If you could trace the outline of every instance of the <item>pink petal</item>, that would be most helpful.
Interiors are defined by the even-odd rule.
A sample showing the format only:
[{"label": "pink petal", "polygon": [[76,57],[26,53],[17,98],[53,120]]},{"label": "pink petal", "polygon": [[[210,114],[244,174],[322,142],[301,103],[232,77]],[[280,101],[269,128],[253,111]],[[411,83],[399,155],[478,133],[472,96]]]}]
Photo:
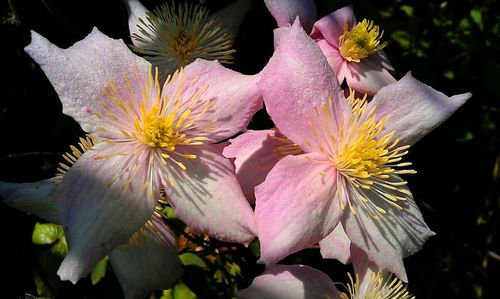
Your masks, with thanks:
[{"label": "pink petal", "polygon": [[153,290],[161,290],[170,288],[175,281],[181,276],[183,271],[180,261],[178,260],[175,246],[176,240],[174,235],[158,216],[155,214],[146,225],[137,231],[131,238],[128,243],[120,246],[116,248],[109,254],[110,262],[114,272],[122,287],[125,298],[146,298]]},{"label": "pink petal", "polygon": [[[411,195],[395,194],[406,197],[406,201],[397,201],[404,210],[399,210],[391,206],[377,193],[372,190],[364,190],[365,196],[372,202],[388,212],[384,215],[380,215],[380,219],[375,219],[367,213],[366,209],[360,205],[360,199],[351,198],[351,202],[357,211],[355,215],[347,210],[342,220],[343,225],[347,235],[353,244],[354,244],[366,253],[370,261],[374,263],[382,270],[387,270],[394,273],[402,280],[407,281],[406,273],[403,262],[403,258],[417,252],[423,245],[428,238],[434,234],[427,226],[420,212]],[[396,182],[402,181],[399,176],[393,175],[390,180]],[[394,193],[394,191],[384,189],[383,191],[389,193]],[[398,187],[403,188],[409,192],[408,187]]]},{"label": "pink petal", "polygon": [[62,280],[69,280],[75,283],[89,272],[92,267],[115,247],[128,241],[131,235],[144,225],[153,212],[159,192],[159,182],[151,182],[153,190],[149,198],[144,187],[147,180],[148,169],[146,169],[147,153],[134,156],[122,155],[128,145],[99,143],[93,149],[88,151],[81,156],[64,176],[55,193],[56,205],[60,212],[61,221],[65,228],[69,246],[69,252],[59,269],[58,273]]},{"label": "pink petal", "polygon": [[264,0],[265,3],[268,9],[277,22],[278,27],[283,27],[294,22],[297,16],[299,17],[301,23],[307,32],[310,32],[314,21],[315,21],[317,13],[316,8],[314,1],[310,0]]},{"label": "pink petal", "polygon": [[449,97],[412,77],[411,73],[407,73],[401,80],[382,89],[378,92],[370,103],[368,108],[375,107],[378,119],[389,114],[390,118],[387,122],[384,131],[380,134],[385,134],[396,130],[395,138],[400,138],[400,145],[413,144],[438,126],[448,118],[471,97],[471,93],[466,93]]},{"label": "pink petal", "polygon": [[353,89],[363,94],[373,95],[377,93],[381,88],[397,81],[389,72],[385,67],[381,56],[375,54],[363,59],[361,59],[359,63],[353,62],[346,62],[348,70],[345,74],[348,86]]},{"label": "pink petal", "polygon": [[55,207],[53,193],[57,183],[57,178],[50,179],[27,183],[16,183],[0,182],[0,196],[5,204],[29,214],[33,214],[50,222],[57,223],[59,222],[58,212]]},{"label": "pink petal", "polygon": [[338,201],[334,196],[335,192],[335,174],[328,162],[316,161],[312,153],[295,156],[287,156],[278,162],[268,175],[265,181],[255,188],[256,204],[255,212],[257,224],[258,235],[261,247],[261,261],[267,264],[271,264],[277,262],[288,255],[318,242],[332,232],[338,223],[341,212]]},{"label": "pink petal", "polygon": [[302,265],[274,265],[267,268],[264,273],[256,277],[248,288],[237,292],[237,297],[243,299],[265,298],[266,299],[285,299],[322,298],[333,298],[338,299],[340,295],[333,282],[328,275],[320,271],[310,267]]},{"label": "pink petal", "polygon": [[310,131],[309,117],[314,116],[314,107],[318,107],[327,101],[328,96],[333,96],[336,115],[341,115],[348,109],[346,101],[340,101],[340,89],[335,75],[318,46],[304,31],[298,24],[294,22],[293,26],[275,30],[275,36],[279,37],[276,43],[277,47],[273,56],[262,72],[262,76],[259,85],[262,90],[267,110],[280,132],[302,148],[306,149],[308,144],[304,141],[312,138]]},{"label": "pink petal", "polygon": [[320,251],[323,258],[336,259],[345,264],[349,263],[351,259],[351,252],[350,248],[351,246],[351,242],[345,232],[341,224],[338,224],[334,230],[327,236],[319,242],[320,247]]},{"label": "pink petal", "polygon": [[356,22],[353,10],[352,5],[349,5],[335,11],[317,21],[314,25],[311,33],[311,37],[316,40],[325,39],[328,43],[337,48],[338,46],[340,36],[344,34],[344,25],[347,24],[349,29],[355,26]]},{"label": "pink petal", "polygon": [[379,269],[377,265],[370,261],[368,257],[365,252],[364,252],[359,248],[353,244],[351,244],[351,251],[353,268],[359,279],[359,290],[366,291],[369,285],[372,278],[372,275],[378,273]]},{"label": "pink petal", "polygon": [[251,205],[255,203],[254,187],[263,182],[272,167],[285,155],[275,150],[286,144],[273,137],[279,136],[284,137],[275,130],[269,130],[255,131],[251,130],[235,138],[230,140],[230,144],[223,150],[223,155],[228,158],[235,158],[234,162],[236,170],[236,175],[244,193]]},{"label": "pink petal", "polygon": [[147,24],[151,24],[147,19],[147,14],[149,11],[142,5],[140,1],[136,0],[126,0],[125,2],[129,16],[128,21],[129,30],[132,43],[137,47],[141,47],[145,44],[137,40],[132,36],[135,34],[142,36],[140,37],[146,38],[146,36],[140,32],[139,25],[143,28],[146,26],[138,19],[140,19]]},{"label": "pink petal", "polygon": [[178,148],[180,152],[198,155],[197,158],[181,160],[187,170],[182,170],[176,165],[167,165],[163,172],[166,193],[176,213],[190,228],[194,233],[204,233],[224,241],[246,243],[250,242],[255,236],[255,221],[252,209],[243,194],[237,182],[231,162],[219,154],[210,146],[192,146],[187,149]]},{"label": "pink petal", "polygon": [[325,56],[329,64],[336,73],[338,82],[343,82],[346,72],[348,72],[347,64],[337,48],[333,47],[326,40],[322,39],[317,41],[317,44]]},{"label": "pink petal", "polygon": [[94,132],[96,127],[100,125],[99,120],[93,113],[98,109],[100,101],[104,98],[102,92],[111,80],[114,80],[119,90],[125,89],[125,77],[133,77],[136,72],[145,73],[149,70],[150,64],[138,56],[134,55],[122,41],[109,38],[95,28],[85,39],[76,43],[68,49],[59,48],[32,30],[32,42],[24,49],[41,67],[58,94],[63,106],[63,112],[77,120],[86,132]]},{"label": "pink petal", "polygon": [[[205,100],[215,100],[216,103],[211,112],[201,119],[215,119],[218,121],[213,125],[216,130],[203,134],[207,136],[215,143],[233,136],[237,133],[245,130],[255,112],[262,108],[262,102],[261,93],[257,85],[260,75],[255,75],[251,76],[241,74],[224,67],[217,61],[209,61],[198,59],[184,68],[184,73],[189,81],[197,79],[196,83],[186,87],[183,97],[187,98],[197,90],[201,90],[206,87],[208,88],[201,98]],[[176,84],[168,84],[164,89],[162,95],[170,96],[176,92]]]}]

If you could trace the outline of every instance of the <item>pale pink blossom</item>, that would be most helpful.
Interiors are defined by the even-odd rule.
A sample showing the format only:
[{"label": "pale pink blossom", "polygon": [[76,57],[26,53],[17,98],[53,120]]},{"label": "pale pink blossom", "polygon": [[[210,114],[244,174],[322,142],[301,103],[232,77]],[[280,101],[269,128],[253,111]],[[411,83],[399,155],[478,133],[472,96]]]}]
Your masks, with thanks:
[{"label": "pale pink blossom", "polygon": [[373,21],[364,19],[360,22],[356,22],[352,6],[347,6],[333,12],[317,21],[314,25],[310,36],[315,40],[335,72],[340,83],[346,80],[349,87],[364,94],[374,95],[379,89],[389,84],[396,82],[396,79],[391,75],[390,71],[394,71],[383,49],[387,43],[381,40],[383,32]]},{"label": "pale pink blossom", "polygon": [[308,299],[310,298],[319,299],[411,299],[416,298],[407,290],[407,286],[402,281],[395,277],[389,272],[381,271],[372,263],[368,260],[363,252],[354,246],[352,249],[353,253],[353,261],[354,275],[348,274],[350,281],[346,284],[333,282],[328,275],[318,270],[308,266],[302,265],[273,265],[269,267],[260,275],[255,278],[249,287],[237,292],[237,297],[244,299],[258,298],[273,299]]},{"label": "pale pink blossom", "polygon": [[98,143],[80,156],[67,171],[52,193],[60,222],[64,225],[69,245],[69,251],[58,272],[62,279],[74,282],[88,273],[94,264],[116,247],[125,242],[152,217],[161,188],[164,187],[170,203],[177,214],[196,233],[205,233],[224,241],[247,243],[253,239],[255,230],[254,215],[237,182],[232,164],[210,144],[219,142],[245,129],[252,116],[262,105],[257,83],[259,76],[246,76],[222,67],[218,62],[198,60],[173,75],[165,82],[159,82],[157,73],[146,60],[133,54],[121,40],[110,39],[95,28],[89,36],[67,49],[61,49],[33,31],[31,44],[25,50],[42,68],[61,99],[64,113],[74,118],[86,132],[93,135]]},{"label": "pale pink blossom", "polygon": [[[284,4],[280,1],[266,1],[266,5],[273,16],[277,21],[279,27],[290,26],[298,18],[305,29],[316,42],[325,56],[328,62],[335,72],[339,82],[346,80],[348,87],[364,94],[373,95],[381,88],[397,81],[391,74],[394,70],[383,49],[388,43],[382,40],[383,30],[372,21],[364,19],[360,22],[356,22],[352,6],[347,6],[337,10],[323,17],[315,22],[316,12],[314,2],[301,0],[292,0]],[[313,22],[312,31],[310,26]]]},{"label": "pale pink blossom", "polygon": [[[267,110],[280,132],[301,150],[293,154],[270,160],[275,166],[261,166],[261,168],[272,168],[263,182],[255,188],[257,229],[261,247],[261,261],[271,265],[289,254],[321,241],[331,234],[338,225],[342,225],[342,231],[335,233],[333,243],[341,244],[342,252],[329,254],[345,262],[349,261],[349,254],[345,252],[350,242],[361,248],[380,269],[391,271],[403,280],[407,280],[402,258],[416,252],[433,233],[428,228],[401,174],[414,173],[409,167],[411,163],[401,161],[409,147],[444,121],[469,98],[470,93],[449,97],[416,80],[409,74],[399,81],[381,89],[371,102],[351,96],[346,99],[337,82],[335,74],[314,42],[296,22],[292,27],[276,29],[276,51],[264,70],[259,84],[262,90]],[[261,138],[244,138],[245,134],[232,141],[239,148],[252,148],[240,156],[231,146],[223,151],[227,157],[234,157],[237,170],[249,160],[258,161],[259,156],[266,156],[265,135]],[[328,255],[328,238],[321,243],[324,255]],[[245,179],[244,173],[238,173],[240,181]],[[343,237],[343,230],[348,238]]]}]

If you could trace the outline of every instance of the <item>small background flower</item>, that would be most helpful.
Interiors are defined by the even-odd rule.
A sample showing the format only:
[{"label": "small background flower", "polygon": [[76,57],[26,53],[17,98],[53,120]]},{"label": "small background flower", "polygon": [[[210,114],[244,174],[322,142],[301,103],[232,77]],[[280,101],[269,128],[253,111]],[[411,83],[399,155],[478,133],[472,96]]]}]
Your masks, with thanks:
[{"label": "small background flower", "polygon": [[[475,96],[451,118],[412,148],[409,158],[418,170],[418,174],[409,178],[412,191],[428,223],[438,235],[429,240],[424,250],[405,260],[410,282],[409,288],[417,298],[499,298],[498,279],[500,275],[500,238],[498,234],[500,213],[498,205],[500,174],[500,100],[497,87],[500,77],[500,41],[499,12],[495,10],[496,0],[469,1],[465,0],[431,2],[425,1],[328,1],[316,1],[319,18],[352,2],[359,21],[363,18],[374,20],[384,29],[384,39],[390,43],[384,48],[397,72],[394,77],[400,78],[410,69],[413,75],[447,94],[454,94],[467,90]],[[59,100],[47,79],[22,50],[30,41],[29,29],[33,29],[61,47],[67,47],[86,36],[94,25],[110,37],[128,39],[127,13],[122,0],[70,2],[61,0],[33,1],[9,0],[0,5],[1,30],[4,43],[2,50],[6,78],[2,80],[2,99],[0,103],[0,134],[2,141],[0,152],[0,181],[32,181],[50,177],[69,144],[76,144],[83,133],[75,122],[62,114]],[[40,247],[31,244],[31,234],[38,219],[0,203],[0,226],[2,230],[2,274],[0,297],[17,298],[27,293],[37,294],[32,271],[39,266]],[[257,73],[272,55],[273,47],[272,29],[277,25],[262,1],[254,1],[235,41],[235,63],[230,67],[247,74]],[[317,249],[308,249],[286,258],[285,263],[309,265],[329,275],[333,281],[349,281],[345,274],[349,267],[332,260],[323,260]],[[62,284],[61,291],[69,297],[95,297],[100,290],[118,294],[121,289],[113,275],[107,275],[96,287],[86,280],[75,287],[69,284]],[[198,268],[191,266],[183,277],[185,285],[200,293],[208,276],[197,276]],[[259,112],[249,126],[253,129],[268,129],[272,126],[265,112]],[[263,271],[261,266],[241,268],[249,286],[253,277]],[[215,11],[231,1],[206,1],[206,5]],[[153,7],[161,2],[147,1]]]}]

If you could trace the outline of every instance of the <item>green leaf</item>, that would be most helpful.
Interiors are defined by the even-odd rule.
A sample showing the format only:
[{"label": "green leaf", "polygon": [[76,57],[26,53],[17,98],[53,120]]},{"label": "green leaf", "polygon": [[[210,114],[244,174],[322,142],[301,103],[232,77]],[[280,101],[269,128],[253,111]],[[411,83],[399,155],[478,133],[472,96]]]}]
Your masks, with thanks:
[{"label": "green leaf", "polygon": [[411,6],[407,5],[403,5],[400,7],[400,11],[401,10],[407,14],[407,16],[412,17],[413,17],[414,8]]},{"label": "green leaf", "polygon": [[39,273],[35,271],[33,272],[34,278],[34,280],[37,292],[38,297],[36,297],[40,299],[43,298],[51,298],[54,296],[53,295],[48,286],[39,274]]},{"label": "green leaf", "polygon": [[254,240],[253,239],[249,245],[249,248],[254,255],[255,257],[259,258],[260,256],[260,243],[258,239],[256,237]]},{"label": "green leaf", "polygon": [[227,270],[230,275],[234,277],[239,276],[241,277],[241,269],[239,265],[235,263],[228,263],[223,267]]},{"label": "green leaf", "polygon": [[181,261],[183,265],[187,266],[188,265],[193,265],[201,268],[205,270],[208,270],[208,267],[204,260],[197,255],[189,252],[181,254],[178,256]]},{"label": "green leaf", "polygon": [[473,9],[470,11],[470,15],[475,24],[479,27],[481,31],[484,29],[484,25],[483,23],[481,11],[477,9]]},{"label": "green leaf", "polygon": [[32,238],[32,243],[39,245],[44,245],[51,244],[55,242],[64,237],[64,231],[62,226],[54,224],[48,223],[44,224],[36,223],[33,231]]},{"label": "green leaf", "polygon": [[179,282],[171,288],[167,290],[164,290],[160,299],[196,299],[197,297],[183,282]]},{"label": "green leaf", "polygon": [[447,70],[449,71],[445,71],[443,74],[444,77],[451,80],[452,79],[454,78],[454,72],[451,70]]},{"label": "green leaf", "polygon": [[408,49],[410,46],[410,35],[405,31],[396,31],[391,34],[391,38],[396,42],[404,49]]},{"label": "green leaf", "polygon": [[91,281],[92,285],[96,285],[101,279],[105,277],[107,268],[108,258],[107,256],[106,256],[98,262],[91,272]]}]

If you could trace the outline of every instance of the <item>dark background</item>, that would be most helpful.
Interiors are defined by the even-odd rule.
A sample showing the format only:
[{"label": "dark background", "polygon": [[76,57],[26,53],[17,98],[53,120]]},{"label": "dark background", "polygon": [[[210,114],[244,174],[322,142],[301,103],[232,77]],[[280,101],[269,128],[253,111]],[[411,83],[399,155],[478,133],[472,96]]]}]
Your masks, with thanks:
[{"label": "dark background", "polygon": [[[417,1],[400,0],[396,1],[317,1],[319,18],[348,3],[353,3],[358,20],[365,18],[374,20],[385,32],[384,37],[389,43],[385,50],[396,70],[395,78],[401,78],[408,70],[418,79],[449,95],[470,91],[474,96],[447,121],[412,148],[407,160],[413,162],[418,174],[408,177],[409,185],[429,227],[438,234],[427,242],[422,251],[405,260],[410,282],[409,288],[419,298],[499,298],[500,268],[500,244],[498,232],[500,193],[499,189],[500,171],[500,103],[499,99],[500,75],[500,16],[496,0]],[[0,2],[0,27],[2,71],[0,105],[0,180],[18,182],[32,181],[52,177],[61,155],[84,134],[74,121],[61,113],[61,105],[54,90],[40,69],[22,50],[30,41],[30,30],[35,30],[63,49],[86,37],[94,25],[109,36],[129,41],[126,9],[122,1],[74,1],[52,0],[38,1],[10,0]],[[40,246],[30,244],[34,223],[41,220],[0,204],[0,237],[2,241],[0,293],[1,298],[24,298],[25,294],[37,295],[32,272],[39,269]],[[235,44],[237,50],[235,64],[228,66],[246,74],[258,73],[272,54],[272,32],[275,22],[261,1],[255,1],[240,28]],[[86,279],[75,286],[65,282],[59,285],[56,293],[62,298],[95,298],[120,296],[120,288],[110,273],[103,281],[93,287]],[[309,249],[290,256],[284,262],[307,264],[326,272],[336,281],[347,281],[345,272],[350,269],[334,261],[322,261],[317,250]],[[251,124],[251,128],[261,129],[272,127],[264,111],[260,111]],[[206,5],[214,11],[230,1],[207,1]],[[161,1],[143,1],[147,7],[154,8]],[[253,277],[244,277],[243,285],[249,283]]]}]

